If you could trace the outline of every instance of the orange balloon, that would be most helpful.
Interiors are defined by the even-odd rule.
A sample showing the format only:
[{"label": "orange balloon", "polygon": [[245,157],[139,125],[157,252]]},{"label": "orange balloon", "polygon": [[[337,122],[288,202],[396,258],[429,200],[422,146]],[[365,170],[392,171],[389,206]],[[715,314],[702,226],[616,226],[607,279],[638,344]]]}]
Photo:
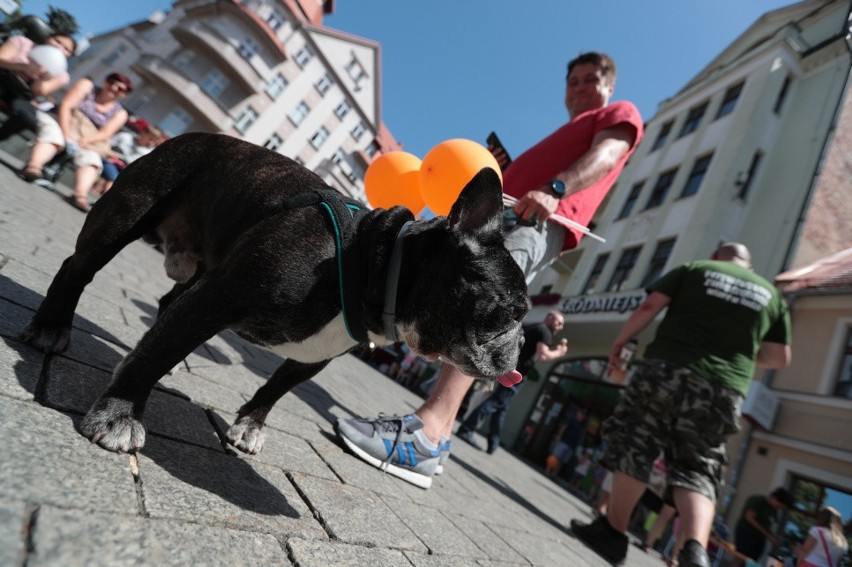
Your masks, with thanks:
[{"label": "orange balloon", "polygon": [[426,205],[437,215],[447,215],[465,185],[484,167],[490,167],[498,173],[502,183],[502,175],[497,161],[485,147],[471,140],[465,139],[451,139],[438,144],[429,151],[424,158],[420,170],[420,190]]},{"label": "orange balloon", "polygon": [[413,154],[400,151],[393,151],[381,155],[370,164],[365,174],[365,193],[370,204],[375,208],[388,208],[399,205],[404,206],[416,214],[424,208],[424,202],[419,189],[419,172],[421,165],[421,160]]}]

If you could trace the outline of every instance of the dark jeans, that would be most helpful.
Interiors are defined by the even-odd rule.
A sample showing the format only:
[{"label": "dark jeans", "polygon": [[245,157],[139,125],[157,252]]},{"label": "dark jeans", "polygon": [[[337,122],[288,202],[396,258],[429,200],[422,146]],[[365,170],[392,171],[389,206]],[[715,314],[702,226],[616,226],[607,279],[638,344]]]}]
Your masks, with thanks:
[{"label": "dark jeans", "polygon": [[25,130],[37,131],[36,109],[31,103],[31,101],[23,98],[14,98],[5,100],[9,107],[7,120],[0,128],[0,140],[4,140],[16,134]]},{"label": "dark jeans", "polygon": [[487,416],[491,415],[488,436],[488,451],[492,453],[500,444],[500,434],[505,418],[506,413],[512,399],[521,388],[522,382],[508,388],[498,384],[496,390],[476,408],[469,415],[463,422],[458,430],[459,434],[471,433],[476,430],[480,422]]}]

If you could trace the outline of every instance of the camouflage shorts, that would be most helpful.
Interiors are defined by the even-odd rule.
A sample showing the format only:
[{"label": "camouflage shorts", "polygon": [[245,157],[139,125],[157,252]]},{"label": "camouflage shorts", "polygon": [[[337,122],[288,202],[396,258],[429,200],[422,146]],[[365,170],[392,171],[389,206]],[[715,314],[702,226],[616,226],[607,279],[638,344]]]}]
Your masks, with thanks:
[{"label": "camouflage shorts", "polygon": [[663,454],[668,468],[668,488],[681,487],[701,493],[715,502],[723,483],[722,474],[727,461],[725,446],[727,438],[740,429],[739,419],[742,396],[737,392],[698,375],[689,370],[660,361],[647,359],[633,377],[614,413],[602,424],[602,437],[608,444],[603,464],[608,468],[645,481],[649,478],[654,460]]}]

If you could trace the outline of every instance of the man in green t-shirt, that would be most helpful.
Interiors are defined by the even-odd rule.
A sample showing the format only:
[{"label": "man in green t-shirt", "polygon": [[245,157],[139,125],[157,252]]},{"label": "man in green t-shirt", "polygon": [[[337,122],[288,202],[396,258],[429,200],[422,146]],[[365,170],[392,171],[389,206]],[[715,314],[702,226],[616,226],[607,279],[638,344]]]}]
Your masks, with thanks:
[{"label": "man in green t-shirt", "polygon": [[775,535],[774,530],[779,511],[791,509],[794,502],[792,495],[785,488],[776,488],[768,497],[761,495],[754,495],[748,498],[744,504],[741,515],[735,527],[734,541],[738,552],[756,561],[762,554],[767,540],[775,547],[780,543],[780,539]]},{"label": "man in green t-shirt", "polygon": [[740,407],[755,368],[783,368],[791,362],[789,308],[773,284],[751,271],[749,250],[740,243],[722,243],[709,260],[690,262],[674,269],[648,287],[648,296],[623,326],[610,351],[610,364],[620,364],[620,351],[629,340],[646,328],[663,309],[668,308],[651,344],[646,349],[645,360],[630,383],[614,413],[602,426],[603,439],[609,444],[602,464],[615,473],[608,513],[589,524],[571,521],[572,532],[585,544],[615,564],[626,558],[627,538],[625,534],[632,511],[644,491],[654,461],[662,451],[668,466],[668,488],[682,519],[680,541],[686,542],[678,555],[680,566],[710,566],[706,548],[715,512],[715,504],[722,481],[722,470],[726,463],[725,442],[729,436],[739,430]]}]

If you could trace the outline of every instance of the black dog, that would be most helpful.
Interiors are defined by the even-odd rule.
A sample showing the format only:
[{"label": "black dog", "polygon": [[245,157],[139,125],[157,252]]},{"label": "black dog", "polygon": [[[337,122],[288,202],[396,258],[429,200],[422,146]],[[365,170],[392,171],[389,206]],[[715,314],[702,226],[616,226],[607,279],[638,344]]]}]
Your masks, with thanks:
[{"label": "black dog", "polygon": [[290,389],[318,373],[329,361],[359,344],[404,341],[419,355],[442,358],[472,375],[490,379],[514,369],[522,340],[521,321],[529,308],[523,274],[502,244],[501,182],[491,169],[483,169],[463,190],[448,216],[417,222],[405,207],[369,210],[332,190],[320,178],[287,157],[225,135],[188,134],[174,138],[129,166],[88,214],[73,255],[64,262],[22,339],[50,353],[66,349],[75,308],[86,285],[124,247],[140,237],[164,247],[166,273],[178,283],[161,299],[156,322],[114,372],[113,380],[82,420],[82,434],[110,451],[134,451],[144,445],[145,431],[140,421],[148,396],[159,379],[206,340],[227,328],[288,358],[242,408],[227,435],[232,445],[252,454],[261,448],[263,422],[275,402]]}]

